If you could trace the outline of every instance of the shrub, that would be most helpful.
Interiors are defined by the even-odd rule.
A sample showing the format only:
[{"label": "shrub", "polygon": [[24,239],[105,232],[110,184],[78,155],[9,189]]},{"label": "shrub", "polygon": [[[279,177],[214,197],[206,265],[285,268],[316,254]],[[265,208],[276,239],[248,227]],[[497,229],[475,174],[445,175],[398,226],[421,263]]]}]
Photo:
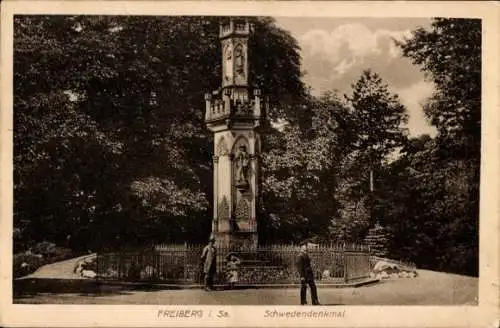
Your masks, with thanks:
[{"label": "shrub", "polygon": [[74,255],[71,249],[59,247],[52,243],[48,242],[41,242],[31,247],[28,251],[20,253],[14,255],[13,260],[13,274],[14,278],[24,276],[34,272],[43,265],[63,260],[70,258]]},{"label": "shrub", "polygon": [[53,243],[47,242],[40,242],[30,248],[30,251],[35,254],[39,254],[42,255],[46,262],[46,263],[50,263],[59,261],[67,259],[73,257],[73,253],[72,249],[60,247]]},{"label": "shrub", "polygon": [[13,256],[13,274],[14,278],[21,277],[32,273],[36,271],[40,267],[44,264],[44,258],[40,255],[33,254],[29,252],[24,253],[20,253]]}]

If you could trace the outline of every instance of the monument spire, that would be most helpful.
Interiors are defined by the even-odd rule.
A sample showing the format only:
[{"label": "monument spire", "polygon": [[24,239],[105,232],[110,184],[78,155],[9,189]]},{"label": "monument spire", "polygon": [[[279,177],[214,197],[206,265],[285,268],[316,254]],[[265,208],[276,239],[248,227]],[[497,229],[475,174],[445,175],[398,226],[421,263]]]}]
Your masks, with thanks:
[{"label": "monument spire", "polygon": [[258,242],[257,229],[257,201],[260,190],[259,181],[260,136],[258,130],[261,117],[261,100],[260,89],[249,89],[249,74],[248,41],[251,31],[251,26],[247,19],[231,18],[220,24],[220,38],[222,53],[222,75],[221,88],[210,94],[205,94],[206,106],[205,121],[208,129],[214,133],[213,182],[214,193],[213,205],[214,209],[213,216],[212,233],[215,237],[218,244],[224,246],[237,246],[256,247]]}]

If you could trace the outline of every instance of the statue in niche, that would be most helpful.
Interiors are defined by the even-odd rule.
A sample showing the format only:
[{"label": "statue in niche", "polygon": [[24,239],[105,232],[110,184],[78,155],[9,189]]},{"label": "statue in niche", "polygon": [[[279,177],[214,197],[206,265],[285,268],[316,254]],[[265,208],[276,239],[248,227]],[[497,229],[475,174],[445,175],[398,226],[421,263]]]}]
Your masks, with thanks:
[{"label": "statue in niche", "polygon": [[241,75],[245,74],[244,73],[244,59],[245,59],[242,45],[240,44],[236,46],[234,54],[235,60],[235,68],[237,73]]},{"label": "statue in niche", "polygon": [[250,157],[248,153],[247,154],[246,146],[242,145],[239,147],[239,151],[235,159],[236,161],[236,178],[237,186],[246,186],[248,185],[247,176],[250,159]]},{"label": "statue in niche", "polygon": [[231,46],[232,45],[227,45],[225,51],[225,63],[226,63],[224,68],[225,70],[225,77],[226,81],[230,81],[230,80],[232,77],[232,62],[233,52]]}]

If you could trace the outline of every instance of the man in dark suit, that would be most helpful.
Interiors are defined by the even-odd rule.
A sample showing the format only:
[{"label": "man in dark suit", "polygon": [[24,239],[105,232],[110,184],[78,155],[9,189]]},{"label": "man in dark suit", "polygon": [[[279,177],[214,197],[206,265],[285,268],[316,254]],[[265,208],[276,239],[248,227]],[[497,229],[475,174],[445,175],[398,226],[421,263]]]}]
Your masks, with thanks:
[{"label": "man in dark suit", "polygon": [[214,245],[216,239],[211,235],[208,245],[204,248],[202,253],[201,258],[203,265],[203,269],[205,286],[205,290],[209,291],[213,289],[213,283],[214,277],[216,270],[216,259],[217,255],[216,249]]},{"label": "man in dark suit", "polygon": [[299,273],[301,286],[300,289],[300,295],[301,305],[307,305],[307,285],[309,285],[311,292],[311,299],[313,305],[320,305],[318,299],[317,290],[314,279],[314,275],[311,264],[310,258],[307,252],[308,245],[307,241],[300,244],[300,252],[297,259],[297,269]]}]

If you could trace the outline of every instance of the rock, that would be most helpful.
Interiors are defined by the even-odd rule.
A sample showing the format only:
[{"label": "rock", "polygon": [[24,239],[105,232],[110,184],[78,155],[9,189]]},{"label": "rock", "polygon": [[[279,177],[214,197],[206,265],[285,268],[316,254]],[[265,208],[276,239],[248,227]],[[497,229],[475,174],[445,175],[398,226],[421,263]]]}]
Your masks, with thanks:
[{"label": "rock", "polygon": [[101,275],[104,277],[106,277],[110,278],[114,277],[118,277],[118,275],[117,271],[116,271],[112,269],[109,269]]},{"label": "rock", "polygon": [[375,278],[376,276],[374,272],[370,272],[370,278]]},{"label": "rock", "polygon": [[330,271],[328,270],[324,270],[322,274],[322,278],[325,279],[331,278],[330,277]]},{"label": "rock", "polygon": [[398,279],[399,278],[399,274],[395,272],[391,274],[390,273],[390,278],[394,279]]},{"label": "rock", "polygon": [[402,278],[408,278],[408,273],[406,271],[402,271],[399,273],[399,277]]},{"label": "rock", "polygon": [[96,277],[96,273],[94,271],[88,270],[83,270],[81,274],[83,276],[81,277],[90,278],[94,278]]},{"label": "rock", "polygon": [[388,279],[390,277],[388,273],[384,271],[382,271],[376,276],[380,279]]},{"label": "rock", "polygon": [[410,278],[414,278],[418,275],[417,274],[416,272],[412,272],[408,274],[408,277]]},{"label": "rock", "polygon": [[375,265],[373,270],[374,272],[378,272],[392,270],[398,270],[398,266],[395,264],[384,261],[378,261]]}]

